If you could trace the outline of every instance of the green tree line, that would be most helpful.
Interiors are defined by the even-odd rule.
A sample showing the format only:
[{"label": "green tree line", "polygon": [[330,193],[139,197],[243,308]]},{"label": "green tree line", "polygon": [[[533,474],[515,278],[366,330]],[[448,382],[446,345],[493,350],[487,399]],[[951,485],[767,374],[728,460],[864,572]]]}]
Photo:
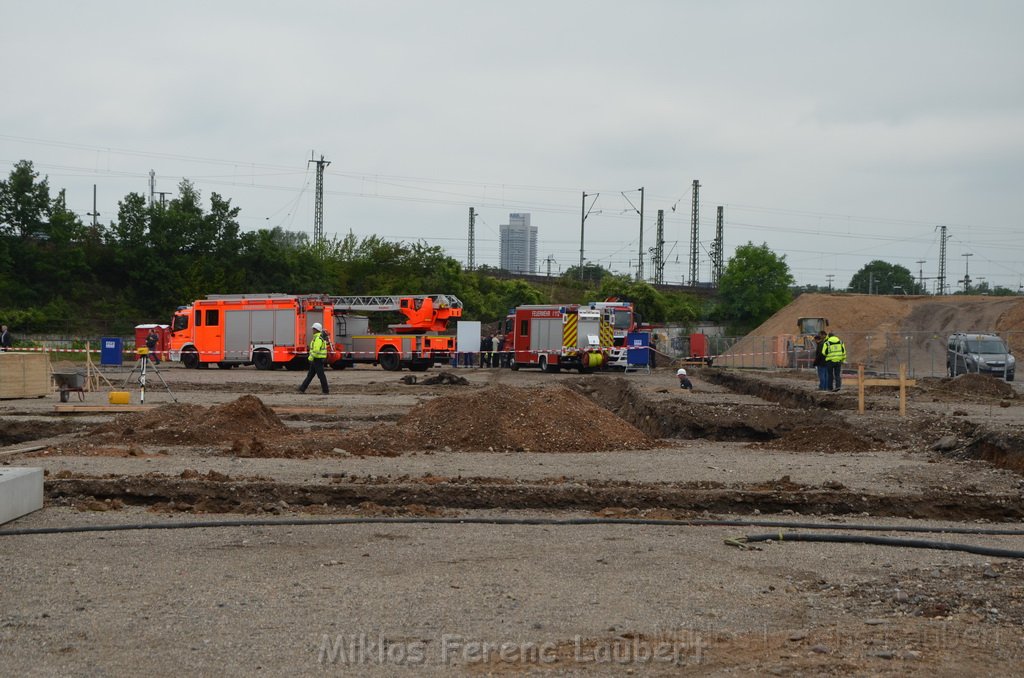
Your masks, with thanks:
[{"label": "green tree line", "polygon": [[173,200],[152,204],[141,194],[131,193],[120,200],[116,219],[106,224],[89,225],[67,208],[63,189],[52,196],[48,178],[40,176],[29,160],[16,163],[6,180],[0,181],[0,319],[17,333],[126,334],[139,322],[169,322],[173,309],[210,294],[249,293],[315,293],[357,295],[447,293],[459,297],[464,302],[464,318],[490,323],[501,318],[515,305],[546,303],[577,303],[614,296],[634,301],[646,321],[691,323],[700,316],[699,302],[690,296],[661,293],[648,284],[604,271],[579,283],[569,271],[560,281],[558,296],[522,281],[497,279],[481,271],[467,271],[439,247],[421,243],[391,242],[374,235],[359,239],[352,234],[315,244],[303,233],[274,228],[243,232],[238,225],[240,209],[214,191],[206,204],[191,182],[183,179]]}]

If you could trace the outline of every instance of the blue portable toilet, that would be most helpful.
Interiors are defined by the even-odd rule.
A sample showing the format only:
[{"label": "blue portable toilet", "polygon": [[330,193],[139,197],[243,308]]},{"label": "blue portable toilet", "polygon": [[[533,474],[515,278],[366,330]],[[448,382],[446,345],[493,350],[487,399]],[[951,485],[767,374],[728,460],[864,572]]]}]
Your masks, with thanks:
[{"label": "blue portable toilet", "polygon": [[646,332],[632,332],[627,334],[626,340],[627,354],[627,362],[629,366],[644,367],[648,367],[650,363],[649,347],[650,345],[650,334]]},{"label": "blue portable toilet", "polygon": [[101,345],[100,366],[121,366],[123,363],[123,340],[119,337],[105,337],[101,339]]}]

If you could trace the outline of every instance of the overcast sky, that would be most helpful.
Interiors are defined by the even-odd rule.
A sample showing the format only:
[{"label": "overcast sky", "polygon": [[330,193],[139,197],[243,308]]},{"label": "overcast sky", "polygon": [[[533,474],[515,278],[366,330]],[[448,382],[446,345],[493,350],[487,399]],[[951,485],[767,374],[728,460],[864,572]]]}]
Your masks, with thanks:
[{"label": "overcast sky", "polygon": [[25,158],[49,179],[52,193],[66,187],[69,207],[91,220],[94,183],[101,222],[109,223],[127,193],[149,194],[149,171],[156,171],[156,190],[173,194],[183,177],[193,182],[205,200],[215,191],[240,208],[244,230],[275,226],[313,233],[314,155],[331,161],[325,175],[325,233],[434,243],[464,263],[467,257],[468,207],[477,209],[476,263],[498,265],[498,230],[512,212],[529,212],[538,229],[540,270],[562,271],[580,260],[581,193],[596,194],[585,228],[585,258],[618,272],[634,274],[640,247],[639,187],[644,187],[644,249],[655,245],[657,210],[665,210],[666,282],[689,280],[692,181],[700,180],[700,281],[708,281],[718,205],[724,206],[725,259],[749,240],[785,255],[798,283],[843,286],[865,263],[879,258],[931,279],[939,272],[939,224],[948,225],[947,278],[954,290],[968,263],[971,279],[1018,290],[1024,279],[1024,4],[1019,1],[606,1],[458,0],[349,2],[184,1],[165,3],[0,0],[0,92],[0,174]]}]

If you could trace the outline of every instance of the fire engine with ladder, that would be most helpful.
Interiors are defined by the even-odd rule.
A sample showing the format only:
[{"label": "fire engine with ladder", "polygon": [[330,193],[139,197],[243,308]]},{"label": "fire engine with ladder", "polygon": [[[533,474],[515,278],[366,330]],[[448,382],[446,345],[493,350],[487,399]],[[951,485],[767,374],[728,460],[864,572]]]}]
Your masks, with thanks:
[{"label": "fire engine with ladder", "polygon": [[[462,316],[462,303],[451,294],[347,297],[321,295],[242,294],[238,295],[212,295],[179,308],[171,319],[170,360],[181,361],[186,368],[205,368],[214,364],[223,369],[253,364],[260,371],[282,367],[295,370],[307,369],[307,347],[313,324],[319,322],[327,330],[331,340],[327,362],[337,370],[359,363],[378,364],[386,370],[426,370],[437,362],[448,362],[454,349],[455,337],[437,334],[445,330],[449,319]],[[373,334],[369,332],[369,317],[358,312],[398,312],[406,318],[404,322],[388,326],[394,334]]]},{"label": "fire engine with ladder", "polygon": [[[329,363],[339,369],[359,363],[379,364],[383,369],[393,371],[407,368],[413,371],[424,371],[436,363],[448,362],[455,349],[455,337],[438,333],[444,332],[450,319],[461,317],[463,304],[456,296],[443,294],[383,296],[340,296],[330,297],[333,312],[334,342],[341,354]],[[369,334],[369,317],[354,312],[399,312],[406,321],[387,326],[394,334]]]},{"label": "fire engine with ladder", "polygon": [[516,307],[504,323],[505,349],[512,351],[511,366],[513,370],[536,367],[545,372],[558,372],[562,369],[576,369],[583,373],[591,372],[605,365],[614,346],[613,317],[610,311],[577,304],[561,305],[527,305]]}]

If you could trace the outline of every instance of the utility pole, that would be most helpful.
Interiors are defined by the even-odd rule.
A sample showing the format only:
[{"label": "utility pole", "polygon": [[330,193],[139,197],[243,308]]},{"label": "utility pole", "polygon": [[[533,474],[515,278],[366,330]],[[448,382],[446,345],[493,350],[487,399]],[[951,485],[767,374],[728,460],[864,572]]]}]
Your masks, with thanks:
[{"label": "utility pole", "polygon": [[918,260],[914,263],[919,263],[919,293],[923,294],[925,290],[923,283],[924,278],[923,275],[923,264],[926,263],[926,260]]},{"label": "utility pole", "polygon": [[724,270],[724,206],[719,205],[717,208],[716,231],[715,239],[712,245],[711,253],[712,265],[712,284],[717,288]]},{"label": "utility pole", "polygon": [[166,206],[166,196],[172,193],[170,192],[156,192],[160,199],[159,203],[162,208]]},{"label": "utility pole", "polygon": [[970,286],[971,280],[969,274],[969,257],[973,256],[973,253],[965,253],[961,255],[965,258],[965,275],[963,280],[964,284],[964,294],[969,296],[970,292]]},{"label": "utility pole", "polygon": [[471,271],[475,269],[475,219],[476,215],[474,207],[469,207],[468,241],[467,270]]},{"label": "utility pole", "polygon": [[332,163],[325,160],[323,154],[317,161],[311,152],[311,158],[307,163],[307,168],[310,162],[316,164],[315,208],[314,213],[314,226],[313,239],[314,245],[318,246],[322,245],[324,237],[323,228],[324,224],[323,205],[323,179],[324,169]]},{"label": "utility pole", "polygon": [[93,220],[92,224],[95,229],[97,226],[97,218],[99,214],[97,210],[97,186],[95,183],[93,186],[93,211],[87,214],[87,216],[91,216]]},{"label": "utility pole", "polygon": [[151,169],[149,173],[149,183],[150,189],[149,204],[151,208],[154,205],[155,197],[155,170]]},{"label": "utility pole", "polygon": [[557,263],[552,254],[548,254],[550,255],[544,260],[546,264],[546,271],[547,277],[551,278],[551,267],[552,263]]},{"label": "utility pole", "polygon": [[636,280],[641,281],[644,279],[644,250],[643,246],[644,226],[644,187],[640,187],[640,208],[639,212],[640,216],[639,241],[639,255]]},{"label": "utility pole", "polygon": [[[590,211],[596,203],[596,199],[600,194],[589,194],[582,192],[581,219],[580,253],[579,270],[579,274],[581,281],[584,276],[583,270],[584,268],[584,234],[585,220],[589,215]],[[589,210],[586,206],[586,200],[587,196],[595,198]]]},{"label": "utility pole", "polygon": [[827,274],[826,277],[829,291],[832,291],[832,287],[833,281],[835,274]]},{"label": "utility pole", "polygon": [[944,224],[936,228],[940,230],[940,251],[939,270],[937,280],[937,295],[944,295],[946,288],[946,242],[949,236],[947,236],[947,228]]},{"label": "utility pole", "polygon": [[644,186],[637,189],[640,193],[640,209],[636,208],[626,195],[625,191],[621,192],[622,196],[630,205],[633,209],[639,213],[640,217],[639,250],[639,257],[636,274],[636,281],[643,280],[644,276],[643,271],[644,253],[643,244],[644,224],[643,226],[644,208]]},{"label": "utility pole", "polygon": [[699,259],[699,189],[700,187],[699,180],[693,180],[692,185],[692,202],[691,225],[691,245],[689,267],[690,285],[695,287],[698,283],[699,273],[698,265]]},{"label": "utility pole", "polygon": [[660,208],[657,212],[656,231],[656,241],[655,246],[652,250],[652,263],[654,270],[654,280],[655,284],[664,284],[664,210]]}]

